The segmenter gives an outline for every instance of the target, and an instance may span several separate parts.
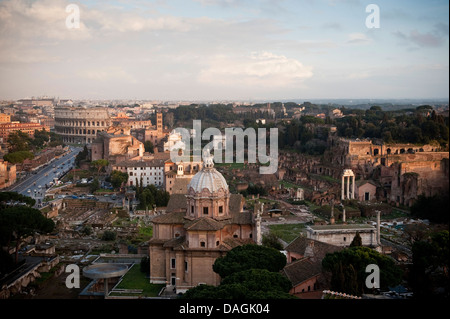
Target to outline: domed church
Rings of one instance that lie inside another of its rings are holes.
[[[173,194],[169,201],[166,214],[160,215],[153,219],[153,238],[149,241],[150,264],[150,283],[164,283],[171,288],[175,288],[177,293],[182,293],[199,284],[220,285],[220,276],[213,271],[213,264],[218,257],[225,255],[228,251],[237,246],[249,243],[261,243],[260,216],[243,210],[245,200],[241,194],[231,194],[226,181],[222,174],[214,168],[213,156],[208,153],[204,158],[203,168],[192,179],[187,187],[186,194]]]

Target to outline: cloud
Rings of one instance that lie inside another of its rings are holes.
[[[105,82],[113,80],[122,80],[129,83],[137,83],[137,80],[123,69],[119,67],[101,67],[99,68],[94,68],[84,69],[77,72],[77,75],[82,78],[90,80],[93,80],[97,82]]]
[[[18,0],[9,0],[0,2],[0,31],[2,31],[2,36],[6,35],[8,37],[26,39],[40,38],[41,39],[59,40],[68,39],[87,39],[91,37],[90,31],[86,26],[83,20],[80,20],[80,29],[68,29],[66,26],[66,19],[70,14],[65,11],[66,7],[69,3],[62,0],[46,0],[33,2]]]
[[[304,80],[313,76],[312,66],[305,66],[298,60],[264,51],[265,52],[255,52],[249,55],[233,57],[227,56],[216,56],[210,60],[207,68],[202,69],[199,76],[199,81],[205,83],[212,83],[220,85],[233,86],[247,85],[250,86],[276,87],[293,86],[298,84]]]
[[[332,29],[338,31],[344,30],[343,29],[343,25],[337,22],[328,22],[324,24],[323,23],[322,28],[327,29]]]
[[[365,34],[361,33],[351,33],[353,34],[349,34],[348,37],[347,43],[354,44],[365,44],[370,42],[371,41]]]
[[[445,39],[443,37],[439,36],[434,32],[422,33],[416,30],[411,30],[408,35],[400,31],[393,32],[394,36],[407,42],[412,43],[420,47],[440,47],[445,43]]]

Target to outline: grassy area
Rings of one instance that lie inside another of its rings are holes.
[[[294,184],[294,183],[283,180],[279,181],[279,184],[284,186],[286,188],[292,188],[296,189],[300,187],[299,185]]]
[[[406,217],[410,217],[410,214],[403,211],[397,210],[394,208],[390,214],[382,216],[382,219],[385,220],[399,218]]]
[[[281,239],[287,243],[291,242],[301,234],[305,229],[305,224],[301,223],[297,224],[287,224],[269,225],[270,232],[274,234]]]
[[[232,169],[242,169],[246,166],[245,165],[244,163],[215,163],[214,166],[219,167],[224,167]]]
[[[148,226],[144,227],[139,227],[139,229],[137,237],[135,239],[136,241],[143,242],[147,241],[152,238],[153,234],[153,230],[152,226]]]
[[[123,276],[122,280],[116,288],[117,289],[142,289],[142,294],[128,294],[134,296],[153,297],[157,297],[159,292],[166,285],[162,284],[153,284],[149,283],[149,279],[146,278],[146,274],[140,271],[140,264],[136,264]],[[122,296],[127,294],[115,293],[111,293],[112,296]]]
[[[312,173],[308,176],[312,179],[321,180],[333,183],[338,183],[340,182],[336,179],[330,176],[324,175],[312,174]]]

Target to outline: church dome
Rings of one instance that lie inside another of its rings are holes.
[[[221,188],[224,192],[228,191],[228,186],[226,181],[222,174],[214,168],[213,157],[211,155],[204,157],[204,164],[202,170],[197,173],[191,180],[188,186],[188,192],[191,188],[197,193],[202,192],[205,188],[209,190],[210,193],[217,193]]]

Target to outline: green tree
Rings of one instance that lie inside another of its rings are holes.
[[[3,241],[2,244],[8,247],[9,251],[10,244],[13,239],[16,241],[16,248],[15,261],[17,264],[19,248],[23,238],[34,235],[35,232],[46,233],[50,233],[55,227],[53,220],[44,217],[39,210],[26,206],[14,206],[0,210],[0,239]]]
[[[322,261],[323,270],[330,272],[332,276],[331,287],[334,290],[347,293],[353,293],[357,292],[357,296],[366,291],[365,280],[367,276],[365,269],[370,264],[374,264],[378,266],[380,270],[380,285],[382,289],[398,285],[402,280],[402,270],[397,266],[391,258],[385,256],[370,248],[358,246],[347,248],[331,254],[327,254]]]
[[[182,299],[237,299],[241,300],[246,299],[297,299],[288,293],[292,285],[288,279],[277,272],[271,272],[265,269],[249,269],[232,274],[224,279],[219,286],[200,285],[190,289],[183,295]]]
[[[76,165],[79,167],[81,163],[81,161],[86,160],[88,160],[87,159],[89,152],[86,145],[85,145],[82,151],[81,151],[76,155],[75,160]]]
[[[145,152],[154,153],[154,147],[153,143],[149,140],[148,140],[144,142],[144,146]]]
[[[350,245],[350,247],[357,247],[362,246],[362,239],[359,233],[360,232],[356,232],[355,236],[352,241]]]
[[[90,183],[89,188],[91,193],[93,193],[99,189],[100,189],[100,183],[98,179],[96,178]]]
[[[263,235],[262,239],[262,243],[264,246],[273,248],[279,250],[283,250],[283,246],[280,241],[278,237],[278,236],[271,232],[269,234],[265,235]]]
[[[28,134],[21,131],[15,131],[11,133],[10,133],[8,137],[8,151],[11,153],[19,151],[30,151],[31,149],[31,142],[32,140]]]
[[[448,213],[449,207],[449,197],[448,193],[446,194],[441,194],[428,197],[424,195],[420,195],[416,201],[411,207],[411,212],[412,216],[416,217],[429,219],[430,221],[438,223],[444,223],[448,224],[450,220],[450,217]]]
[[[414,292],[414,298],[420,299],[437,298],[448,298],[450,293],[449,268],[449,258],[450,252],[449,233],[447,230],[431,234],[429,240],[416,241],[412,246],[413,260],[408,280]]]
[[[146,257],[142,257],[140,264],[140,271],[148,275],[150,272],[150,259],[147,255]]]
[[[15,151],[17,152],[8,153],[3,156],[3,159],[13,164],[21,163],[26,159],[32,159],[34,158],[34,154],[32,152],[28,151]]]
[[[240,271],[251,269],[265,269],[274,272],[280,271],[286,264],[286,256],[279,251],[273,248],[251,244],[236,247],[229,251],[225,256],[217,258],[213,266],[213,270],[223,278],[227,277],[227,276]]]
[[[127,183],[128,179],[128,175],[126,172],[122,172],[115,170],[113,170],[110,176],[111,183],[114,188],[117,189],[121,188],[123,185]]]
[[[113,231],[107,230],[105,230],[103,234],[101,239],[105,241],[114,241],[116,239],[117,235],[117,233]]]
[[[100,160],[93,161],[91,162],[91,166],[95,167],[97,170],[97,176],[99,176],[100,172],[101,169],[109,165],[109,164],[108,160],[104,159],[98,159]]]

